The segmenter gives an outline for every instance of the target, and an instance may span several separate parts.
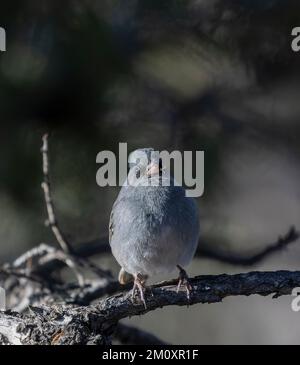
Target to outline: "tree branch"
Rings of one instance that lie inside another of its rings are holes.
[[[207,258],[226,263],[233,265],[242,266],[251,266],[260,262],[274,254],[288,247],[292,243],[296,242],[300,236],[299,232],[297,232],[293,226],[289,230],[284,236],[280,236],[275,242],[265,245],[265,248],[258,252],[254,253],[240,255],[232,252],[230,253],[213,249],[208,246],[200,246],[195,256]]]
[[[62,252],[57,251],[55,259],[62,262],[71,268],[75,274],[80,285],[83,286],[84,284],[84,278],[81,272],[81,267],[86,267],[95,273],[100,276],[111,277],[111,273],[107,271],[102,270],[92,263],[86,260],[84,260],[77,255],[76,255],[72,246],[68,241],[59,227],[58,222],[56,218],[54,206],[51,193],[49,171],[49,161],[48,138],[48,134],[44,134],[42,138],[43,144],[41,149],[43,162],[43,181],[41,186],[44,192],[44,197],[46,205],[48,217],[47,223],[51,228],[54,235],[62,250]]]
[[[64,236],[59,227],[55,214],[55,210],[53,204],[51,193],[49,172],[49,168],[48,145],[48,134],[44,134],[42,138],[43,144],[41,149],[43,162],[43,181],[41,185],[44,192],[44,196],[48,215],[48,219],[47,223],[51,228],[54,235],[61,248],[65,253],[72,254],[74,253],[73,249],[71,245]]]
[[[47,306],[32,308],[29,314],[21,314],[9,312],[0,312],[0,331],[2,343],[7,342],[13,343],[18,341],[24,344],[49,344],[53,343],[62,344],[86,344],[90,343],[105,344],[109,343],[118,321],[127,317],[144,314],[155,309],[171,305],[185,306],[200,303],[213,303],[222,301],[225,297],[241,295],[247,296],[257,294],[264,296],[271,295],[275,298],[290,294],[293,288],[300,286],[300,271],[277,271],[273,272],[253,272],[231,275],[224,274],[222,275],[198,276],[190,280],[195,290],[189,301],[184,290],[176,294],[176,280],[160,283],[152,287],[153,296],[147,294],[147,310],[137,298],[133,301],[130,293],[119,294],[102,300],[97,304],[84,307],[76,307],[72,305],[58,304]],[[11,330],[8,330],[8,320],[10,324]]]
[[[64,262],[71,268],[76,276],[78,281],[80,285],[84,285],[84,279],[75,261],[71,256],[74,252],[71,245],[64,236],[59,227],[56,219],[55,212],[52,200],[50,185],[49,170],[48,145],[48,134],[44,134],[42,138],[43,144],[41,149],[43,162],[43,181],[41,185],[42,189],[43,189],[47,212],[48,216],[47,225],[49,225],[54,235],[62,250],[65,254],[65,258]]]

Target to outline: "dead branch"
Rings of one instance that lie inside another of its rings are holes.
[[[44,192],[44,196],[48,215],[48,219],[47,224],[50,226],[55,237],[64,252],[70,254],[74,253],[73,249],[71,245],[64,236],[58,225],[52,200],[50,184],[49,169],[48,145],[48,134],[44,134],[42,138],[43,144],[41,149],[43,161],[43,177],[42,188]]]
[[[264,245],[264,247],[261,251],[254,253],[242,254],[244,255],[214,249],[208,246],[199,246],[199,249],[197,251],[196,256],[200,257],[207,258],[226,263],[233,265],[242,266],[251,266],[261,262],[272,255],[276,253],[281,251],[286,248],[292,243],[296,242],[300,236],[299,232],[292,226],[287,233],[279,237],[275,242]]]
[[[176,280],[160,283],[152,287],[153,296],[147,294],[147,310],[138,299],[132,300],[130,293],[124,293],[107,298],[94,305],[80,307],[68,304],[54,304],[50,306],[30,307],[29,314],[22,314],[8,311],[0,313],[0,343],[45,344],[107,344],[111,342],[111,337],[119,320],[131,316],[144,314],[155,309],[171,305],[185,306],[200,303],[213,303],[222,301],[225,297],[241,295],[247,296],[255,294],[264,296],[271,295],[275,298],[290,294],[293,288],[300,286],[300,271],[277,271],[273,272],[254,272],[232,275],[222,274],[224,275],[197,276],[191,280],[194,288],[193,294],[188,301],[184,289],[176,294]]]
[[[44,196],[45,200],[48,217],[46,224],[50,226],[53,233],[62,250],[65,254],[65,258],[64,262],[71,268],[76,276],[78,281],[80,285],[84,285],[84,280],[83,276],[78,267],[74,259],[74,258],[70,256],[74,253],[71,245],[66,239],[60,229],[57,222],[51,194],[49,172],[48,144],[48,134],[44,134],[42,138],[43,144],[41,149],[43,161],[43,181],[41,185],[44,192]]]
[[[92,263],[76,255],[72,246],[68,241],[63,233],[60,228],[55,214],[55,211],[51,193],[49,170],[49,165],[48,134],[44,134],[42,138],[43,144],[41,149],[43,162],[43,177],[42,188],[44,192],[44,196],[48,217],[47,223],[51,228],[54,235],[62,250],[63,251],[56,251],[55,255],[52,254],[54,259],[63,263],[70,267],[76,276],[78,281],[81,286],[84,286],[84,277],[81,271],[81,267],[86,267],[99,276],[111,277],[111,273],[107,271],[101,269]]]

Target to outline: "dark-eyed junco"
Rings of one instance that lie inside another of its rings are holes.
[[[178,291],[181,284],[185,284],[188,297],[192,288],[188,282],[188,278],[183,268],[190,263],[195,253],[197,246],[199,234],[199,223],[198,208],[194,198],[186,197],[184,188],[180,186],[174,186],[174,180],[169,174],[165,175],[163,169],[152,148],[138,149],[130,154],[129,160],[137,163],[131,167],[127,178],[112,208],[109,227],[112,253],[122,268],[119,275],[119,281],[126,284],[132,277],[134,281],[133,296],[138,288],[142,302],[146,308],[144,292],[146,279],[150,276],[169,273],[178,268],[180,273],[178,287]]]

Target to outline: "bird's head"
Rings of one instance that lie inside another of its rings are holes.
[[[151,177],[157,175],[159,175],[162,170],[161,161],[159,157],[159,152],[154,150],[153,148],[145,148],[141,149],[137,149],[130,154],[128,159],[130,170],[134,172],[137,179],[141,177]]]

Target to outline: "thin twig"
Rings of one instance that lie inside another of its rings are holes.
[[[197,253],[197,257],[203,257],[215,260],[233,265],[242,266],[251,266],[258,263],[262,261],[268,257],[288,247],[288,245],[298,240],[300,236],[299,232],[292,226],[287,233],[283,236],[278,238],[275,242],[268,244],[261,251],[254,253],[240,255],[232,252],[226,252],[219,250],[214,249],[209,247],[208,245],[204,246],[199,246]]]
[[[0,276],[8,277],[13,276],[14,276],[17,278],[25,279],[31,281],[35,282],[42,285],[43,286],[47,286],[47,283],[39,277],[32,274],[27,274],[27,273],[23,271],[18,269],[14,269],[10,267],[8,267],[4,266],[0,268]]]
[[[44,196],[48,215],[48,219],[47,223],[51,228],[54,235],[61,248],[66,255],[65,259],[65,263],[72,269],[77,278],[77,279],[81,286],[85,285],[84,284],[84,278],[79,269],[75,261],[71,256],[74,252],[71,245],[64,236],[59,227],[55,214],[55,212],[51,194],[50,182],[49,171],[48,143],[48,134],[44,134],[42,138],[43,144],[41,149],[43,161],[43,181],[41,185],[44,192]]]
[[[44,196],[48,215],[48,219],[47,224],[51,227],[52,231],[64,254],[60,256],[63,257],[63,262],[72,269],[75,274],[80,285],[84,286],[84,278],[80,271],[80,267],[86,267],[99,276],[106,277],[112,277],[110,271],[103,270],[91,262],[83,259],[76,255],[74,250],[71,244],[67,240],[59,226],[55,213],[55,211],[51,193],[51,189],[49,171],[49,155],[48,138],[48,134],[44,134],[42,138],[43,144],[41,149],[43,161],[43,179],[42,188],[44,192]]]
[[[42,188],[44,192],[44,196],[48,215],[48,219],[47,224],[50,226],[57,241],[65,253],[71,254],[75,253],[71,245],[64,236],[59,227],[56,217],[52,199],[51,193],[49,172],[48,141],[48,134],[44,134],[42,138],[43,144],[41,149],[43,161],[43,177]]]

